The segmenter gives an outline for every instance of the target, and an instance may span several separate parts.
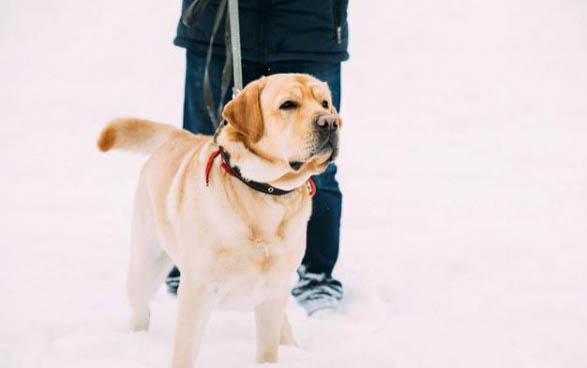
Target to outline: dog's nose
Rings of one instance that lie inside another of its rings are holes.
[[[316,120],[316,124],[321,128],[331,130],[336,130],[338,127],[336,116],[332,115],[320,115]]]

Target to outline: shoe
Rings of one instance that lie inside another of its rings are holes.
[[[320,274],[308,272],[303,265],[298,271],[299,280],[292,290],[292,295],[305,310],[309,317],[318,311],[326,309],[337,309],[342,298],[343,294],[343,288],[341,283],[331,277],[327,277],[324,273]]]
[[[177,295],[177,291],[179,286],[180,280],[180,272],[177,267],[174,266],[170,273],[168,275],[165,282],[166,282],[167,287],[170,294]]]

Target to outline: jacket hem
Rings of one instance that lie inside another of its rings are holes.
[[[348,60],[349,58],[349,53],[345,51],[325,53],[303,52],[304,51],[296,52],[287,51],[289,52],[279,52],[269,53],[266,61],[267,63],[283,61],[304,61],[321,62],[336,63]],[[209,45],[204,43],[199,42],[179,37],[176,37],[173,42],[176,46],[184,48],[191,51],[206,55]],[[254,52],[242,49],[241,54],[242,59],[251,62],[262,64],[265,61],[259,59]],[[225,53],[225,49],[224,45],[213,45],[212,50],[214,56],[220,57],[224,58]]]

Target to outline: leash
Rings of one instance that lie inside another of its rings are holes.
[[[233,74],[234,84],[232,97],[234,98],[243,88],[241,56],[240,32],[239,19],[238,0],[228,0],[230,28],[231,47],[233,64]]]
[[[232,95],[233,99],[239,91],[243,89],[241,54],[238,0],[220,0],[216,14],[207,52],[204,74],[203,94],[208,114],[215,130],[217,128],[221,120],[223,105],[223,100],[230,85],[231,81],[231,75],[234,80]],[[210,84],[209,71],[213,48],[213,42],[219,27],[220,23],[226,12],[228,3],[228,16],[225,21],[225,61],[222,74],[220,102],[216,105]],[[194,0],[186,10],[182,17],[182,22],[186,27],[191,27],[203,13],[205,9],[209,4],[210,0]]]
[[[229,162],[229,155],[221,146],[211,154],[207,162],[205,170],[205,178],[206,186],[209,186],[209,178],[212,167],[216,157],[221,156],[222,159],[221,166],[227,173],[236,178],[251,188],[262,193],[272,195],[282,195],[290,193],[296,189],[288,190],[283,190],[272,186],[268,184],[254,181],[244,178],[240,173],[238,167],[232,167]],[[316,186],[313,180],[310,178],[306,183],[307,188],[311,197],[313,197],[316,193]]]

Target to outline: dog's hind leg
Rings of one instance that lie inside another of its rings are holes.
[[[127,279],[127,294],[131,309],[130,329],[134,331],[147,330],[149,326],[150,315],[149,308],[150,300],[162,284],[173,263],[165,252],[160,248],[157,242],[157,236],[150,209],[142,196],[142,187],[139,183],[135,205],[131,236],[131,253]]]
[[[150,318],[149,304],[151,299],[162,284],[167,274],[170,270],[172,266],[172,262],[166,254],[163,253],[158,257],[150,259],[132,260],[129,269],[127,284],[127,292],[132,312],[130,326],[131,330],[135,331],[148,330]]]
[[[293,346],[298,346],[298,345],[293,335],[293,332],[286,313],[285,315],[284,313],[284,317],[281,329],[280,341],[280,345]]]

